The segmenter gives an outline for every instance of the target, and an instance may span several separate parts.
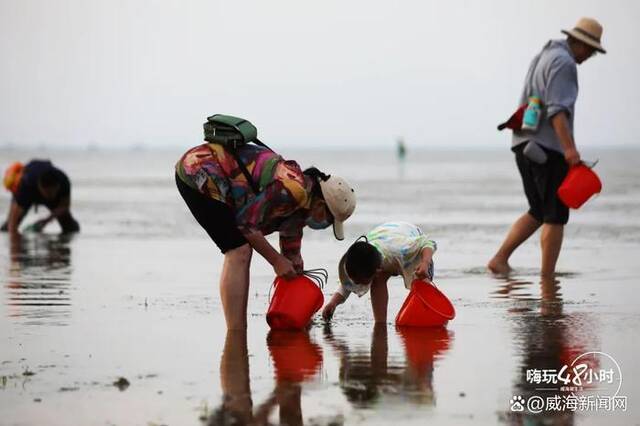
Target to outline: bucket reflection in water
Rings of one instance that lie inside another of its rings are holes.
[[[397,326],[396,330],[402,340],[405,349],[407,369],[407,380],[406,385],[410,399],[415,402],[435,404],[435,393],[433,387],[434,362],[443,357],[450,347],[453,332],[441,327],[405,327]]]
[[[389,346],[387,324],[376,324],[372,333],[370,347],[366,349],[360,346],[350,347],[346,339],[334,336],[330,330],[325,330],[325,340],[338,353],[340,360],[340,385],[346,397],[356,408],[370,408],[379,404],[391,404],[408,403],[428,406],[435,404],[435,392],[433,384],[433,374],[437,361],[443,358],[450,348],[453,340],[453,332],[443,328],[397,327],[396,332],[404,347],[404,356],[396,351],[397,345]]]
[[[301,331],[277,330],[272,330],[268,333],[267,340],[267,346],[274,365],[274,372],[276,381],[301,382],[314,376],[318,371],[322,363],[322,351],[321,347],[311,341],[308,333]]]

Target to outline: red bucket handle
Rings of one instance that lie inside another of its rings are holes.
[[[328,281],[328,273],[326,269],[322,268],[318,268],[314,269],[304,270],[302,274],[313,281],[320,289],[324,288]],[[268,297],[269,303],[271,303],[272,297],[271,292],[274,287],[276,282],[279,277],[275,277],[273,282],[269,289]]]
[[[592,169],[598,164],[599,160],[600,159],[597,159],[594,161],[581,160],[580,163],[581,164],[589,168],[590,169]]]

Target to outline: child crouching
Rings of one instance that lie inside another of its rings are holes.
[[[325,320],[331,319],[337,306],[345,302],[351,292],[356,293],[360,298],[370,290],[373,315],[376,323],[386,323],[388,299],[387,280],[392,276],[402,276],[406,288],[410,289],[413,280],[417,278],[431,281],[433,277],[433,264],[432,257],[437,247],[436,242],[428,238],[418,226],[404,222],[389,222],[375,227],[364,236],[364,241],[358,240],[348,250],[339,262],[339,272],[340,284],[338,289],[323,309],[322,315]]]

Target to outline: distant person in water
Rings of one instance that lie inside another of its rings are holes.
[[[25,165],[18,163],[14,163],[6,170],[4,178],[4,187],[12,193],[12,199],[7,220],[1,227],[1,231],[7,231],[14,236],[19,234],[19,226],[31,207],[41,205],[46,206],[50,213],[46,218],[39,220],[29,227],[34,231],[39,232],[43,230],[46,225],[54,219],[58,221],[63,233],[77,232],[80,228],[78,223],[73,217],[70,210],[71,198],[71,184],[66,174],[61,170],[57,168],[48,160],[33,160]]]
[[[388,222],[375,227],[363,237],[364,241],[356,241],[347,251],[340,261],[338,268],[340,283],[339,287],[323,310],[322,315],[325,320],[331,319],[337,306],[345,302],[352,292],[361,297],[371,290],[371,303],[375,323],[387,323],[388,292],[387,283],[390,276],[401,276],[407,289],[411,288],[414,279],[433,280],[434,268],[432,259],[437,247],[436,242],[428,238],[418,226],[404,222]]]
[[[600,42],[603,28],[595,19],[581,18],[572,30],[562,30],[568,37],[564,40],[550,40],[531,62],[519,104],[524,105],[537,96],[537,103],[543,105],[536,131],[523,131],[511,124],[512,118],[498,128],[513,128],[512,147],[516,163],[522,179],[524,190],[530,209],[514,222],[502,244],[486,266],[492,273],[508,274],[511,269],[508,261],[513,252],[541,227],[541,276],[546,278],[555,276],[556,264],[561,250],[564,227],[569,221],[569,211],[556,194],[570,167],[581,163],[581,157],[576,147],[573,131],[575,105],[578,94],[578,81],[577,66],[594,56],[597,52],[606,53]]]
[[[266,148],[251,144],[237,148],[235,153],[258,188],[256,194],[244,174],[236,157],[219,144],[206,143],[188,150],[176,164],[176,183],[180,193],[194,217],[225,256],[220,282],[220,291],[223,309],[228,329],[245,329],[251,256],[254,249],[271,264],[277,276],[291,278],[303,272],[304,264],[301,255],[301,242],[305,225],[313,229],[324,229],[332,226],[336,239],[343,240],[343,222],[350,217],[355,208],[355,193],[346,181],[340,177],[328,175],[313,167],[303,171],[295,161],[288,161]],[[264,237],[276,231],[279,233],[280,253]]]
[[[403,160],[406,156],[406,146],[404,142],[403,138],[398,138],[397,143],[397,155],[398,159]]]

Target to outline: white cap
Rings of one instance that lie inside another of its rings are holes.
[[[320,188],[328,208],[334,218],[333,228],[335,237],[339,240],[344,240],[344,233],[343,222],[350,217],[354,210],[356,205],[356,199],[354,190],[351,187],[344,179],[336,176],[331,176],[325,181],[320,180]]]

